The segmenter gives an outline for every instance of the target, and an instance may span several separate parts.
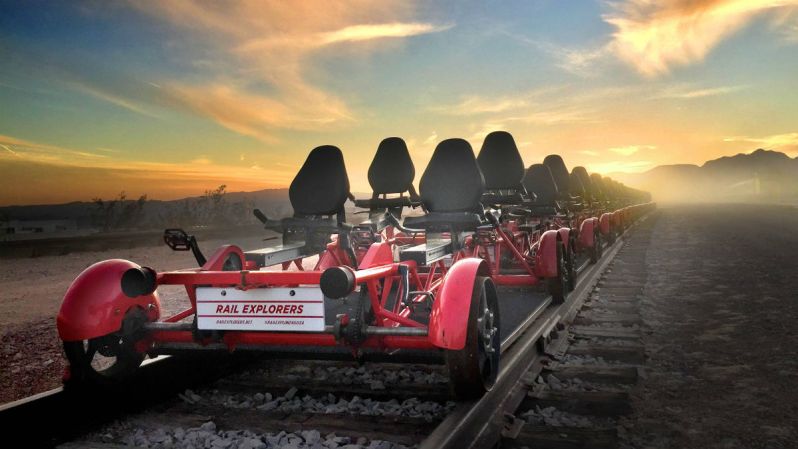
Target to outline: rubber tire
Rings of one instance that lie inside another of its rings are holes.
[[[491,277],[478,276],[475,281],[470,305],[466,341],[464,348],[460,350],[445,350],[445,357],[452,389],[455,396],[460,399],[472,399],[480,397],[492,388],[498,376],[501,346],[499,309],[496,289]],[[483,299],[489,311],[493,311],[493,324],[495,328],[491,343],[493,350],[490,354],[486,353],[478,327],[478,320]]]
[[[594,232],[594,242],[593,246],[590,251],[590,260],[591,264],[595,264],[600,260],[603,255],[603,243],[601,238],[601,234],[597,228]]]
[[[130,345],[121,345],[117,353],[115,363],[107,368],[98,371],[91,365],[84,343],[89,341],[64,341],[63,345],[66,356],[69,362],[70,375],[69,382],[101,386],[110,386],[124,381],[132,377],[144,359],[144,354],[138,353]],[[101,337],[93,340],[98,340],[105,337]]]
[[[614,226],[610,225],[609,234],[608,232],[607,241],[608,245],[610,245],[614,244],[616,240],[616,236]]]
[[[552,304],[560,304],[564,303],[567,296],[568,289],[566,275],[566,268],[564,254],[564,247],[562,242],[557,242],[557,250],[556,254],[557,260],[557,276],[546,279],[547,292],[552,296]]]
[[[576,258],[575,243],[572,239],[569,243],[568,248],[566,255],[567,282],[568,290],[569,292],[574,290],[576,286],[577,282],[578,273],[576,267]]]
[[[134,347],[135,338],[124,338],[122,329],[146,322],[146,317],[140,309],[134,308],[127,313],[121,329],[116,333],[88,340],[70,341],[63,341],[64,352],[69,363],[70,376],[69,383],[76,384],[84,384],[96,386],[110,386],[121,383],[133,376],[145,357],[144,353],[137,352]],[[91,365],[93,354],[89,355],[89,348],[93,345],[100,345],[107,340],[119,340],[116,352],[116,360],[112,365],[99,370]],[[130,335],[136,335],[137,331],[132,331]]]

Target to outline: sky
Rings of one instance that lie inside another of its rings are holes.
[[[419,179],[437,143],[449,137],[465,137],[477,152],[486,133],[500,129],[512,132],[527,165],[541,161],[547,154],[560,153],[570,167],[583,164],[590,172],[641,172],[661,164],[701,163],[718,157],[765,148],[798,155],[798,0],[748,1],[735,0],[499,1],[220,1],[0,1],[0,205],[57,203],[116,197],[122,190],[130,197],[169,199],[193,196],[224,183],[230,192],[286,187],[312,147],[332,143],[343,150],[353,192],[369,192],[365,173],[380,140],[391,135],[406,139]]]

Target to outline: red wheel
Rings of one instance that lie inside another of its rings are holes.
[[[146,316],[141,309],[135,308],[128,312],[119,331],[105,336],[79,341],[63,341],[65,354],[69,362],[70,376],[70,382],[85,383],[99,385],[110,385],[124,380],[132,376],[143,360],[145,355],[136,351],[134,345],[146,320]]]
[[[469,314],[466,344],[462,350],[446,350],[446,361],[449,371],[450,379],[455,395],[459,398],[477,398],[492,388],[498,375],[501,344],[500,334],[498,301],[495,285],[489,277],[476,277]]]

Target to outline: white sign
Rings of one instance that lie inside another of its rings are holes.
[[[197,327],[202,330],[238,330],[261,331],[323,331],[325,323],[324,297],[319,287],[277,288],[257,288],[245,291],[232,288],[212,288],[202,287],[197,289]]]

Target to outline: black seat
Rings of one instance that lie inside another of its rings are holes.
[[[509,205],[517,205],[523,203],[526,199],[526,192],[521,181],[525,172],[523,161],[519,151],[511,134],[504,131],[495,131],[487,135],[479,154],[477,160],[484,177],[487,192],[483,195],[482,203],[496,206]]]
[[[577,166],[572,169],[571,175],[576,177],[580,182],[584,190],[587,197],[591,198],[595,198],[595,194],[593,184],[591,178],[584,166]]]
[[[310,153],[289,187],[289,198],[294,211],[294,217],[321,216],[343,213],[345,201],[350,197],[350,186],[341,150],[334,146],[325,145],[313,149]]]
[[[606,199],[606,193],[604,183],[601,175],[597,173],[590,174],[590,179],[593,192],[594,198],[603,200]]]
[[[301,244],[302,255],[316,254],[325,250],[332,234],[337,234],[342,248],[349,253],[351,262],[356,260],[350,246],[348,234],[353,227],[346,222],[344,206],[347,199],[351,198],[350,187],[342,153],[336,146],[319,146],[311,151],[289,187],[289,199],[294,211],[293,216],[276,222],[270,220],[256,208],[255,214],[264,224],[267,229],[278,230],[282,233],[283,246]]]
[[[554,154],[545,157],[543,163],[549,168],[558,188],[559,193],[562,195],[566,195],[570,191],[569,172],[561,156]]]
[[[495,131],[487,135],[477,158],[478,164],[484,178],[486,190],[522,189],[521,181],[524,175],[524,165],[521,155],[511,134],[504,131]]]
[[[404,225],[409,228],[425,228],[430,225],[450,225],[459,229],[466,229],[484,224],[484,210],[480,201],[485,190],[484,179],[470,144],[461,138],[443,140],[437,146],[420,180],[420,193],[421,199],[428,213],[420,217],[406,217]]]
[[[558,208],[557,201],[559,194],[558,186],[548,166],[544,164],[533,164],[527,169],[522,182],[527,191],[536,194],[536,199],[526,204],[535,212],[542,214],[551,214],[556,213]]]
[[[398,137],[390,137],[381,141],[368,171],[368,178],[373,194],[371,199],[355,201],[358,207],[373,209],[398,208],[415,205],[420,201],[412,183],[415,176],[415,168],[404,140]],[[387,198],[387,194],[404,194],[406,191],[410,197],[403,196],[392,198]]]
[[[586,191],[579,177],[573,172],[569,174],[569,192],[570,198],[567,206],[569,211],[578,211],[583,209],[585,196],[586,196]]]

